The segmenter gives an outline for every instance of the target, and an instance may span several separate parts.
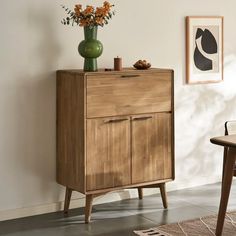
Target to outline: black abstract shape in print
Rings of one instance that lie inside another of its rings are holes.
[[[195,41],[196,47],[194,53],[194,61],[195,65],[199,70],[204,71],[212,70],[213,68],[213,64],[212,60],[209,59],[204,56],[200,51],[196,42],[198,38],[199,39],[201,36],[201,42],[202,50],[208,54],[213,54],[217,53],[218,49],[216,40],[212,33],[207,29],[206,29],[203,31],[202,29],[198,28],[196,34]]]
[[[213,54],[217,53],[217,43],[215,38],[211,32],[207,29],[205,29],[202,37],[202,47],[205,52],[209,54]]]
[[[202,54],[199,50],[197,46],[197,43],[196,46],[194,53],[194,62],[196,67],[202,71],[205,71],[212,70],[213,67],[212,62],[213,64],[212,60],[211,60],[207,58],[203,55]]]
[[[198,28],[197,30],[195,39],[197,39],[201,37],[203,35],[204,31],[202,29]]]

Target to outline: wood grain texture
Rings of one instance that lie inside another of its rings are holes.
[[[64,214],[66,215],[67,214],[69,209],[70,203],[72,192],[73,190],[67,187],[66,188],[65,198],[64,205]]]
[[[58,72],[57,75],[57,145],[57,182],[63,185],[83,193],[85,192],[85,142],[84,137],[85,133],[84,116],[85,111],[84,102],[85,89],[84,88],[84,79],[79,75],[68,73]]]
[[[87,76],[87,117],[89,118],[96,117],[113,116],[122,115],[139,114],[155,112],[171,111],[171,71],[168,73],[162,73],[152,71],[154,72],[148,72],[144,74],[136,72],[132,74],[107,75]]]
[[[146,188],[153,188],[154,183],[156,185],[162,183],[166,183],[172,181],[172,179],[162,179],[164,180],[159,180],[147,182],[145,182],[134,184],[125,185],[121,186],[108,188],[104,189],[92,190],[86,192],[86,194],[100,194],[109,192],[124,189],[131,189],[139,187]]]
[[[91,195],[86,195],[85,210],[85,223],[89,223],[91,219],[91,215],[92,209],[93,197],[95,196]]]
[[[167,178],[172,178],[172,164],[171,129],[171,114],[167,113],[159,113],[157,114],[151,114],[143,116],[133,116],[132,119],[132,183],[136,183],[145,182],[164,179]]]
[[[166,210],[168,208],[167,197],[165,183],[161,183],[163,184],[159,184],[161,185],[159,186],[162,200],[163,204],[163,206]]]
[[[102,189],[130,184],[131,182],[131,176],[130,171],[131,167],[130,150],[130,122],[129,118],[125,117],[117,118],[112,118],[88,119],[87,122],[87,165],[86,175],[87,187],[87,191],[92,190]]]
[[[58,70],[59,73],[64,72],[62,73],[67,73],[79,75],[83,77],[86,77],[87,75],[92,76],[96,76],[116,75],[121,75],[126,74],[124,75],[131,74],[137,74],[135,73],[141,74],[145,74],[150,72],[159,73],[170,73],[171,69],[155,68],[151,68],[147,70],[138,70],[134,68],[128,67],[124,68],[123,67],[122,71],[113,71],[115,70],[109,71],[105,71],[105,69],[100,69],[96,72],[86,72],[80,69],[74,69],[62,70]]]

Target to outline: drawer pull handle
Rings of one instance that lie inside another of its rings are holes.
[[[136,77],[140,77],[140,75],[123,75],[120,77],[125,78],[129,78]]]
[[[125,121],[130,120],[127,118],[123,118],[119,119],[114,119],[104,120],[104,123],[113,123]]]
[[[152,116],[147,116],[143,117],[136,117],[131,120],[135,120],[133,121],[137,120],[144,120],[151,119],[154,117]]]

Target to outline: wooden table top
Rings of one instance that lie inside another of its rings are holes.
[[[235,147],[236,149],[236,135],[225,135],[227,136],[214,137],[210,139],[211,143],[218,145],[224,146],[227,147]]]

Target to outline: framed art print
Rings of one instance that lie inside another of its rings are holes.
[[[213,17],[188,16],[186,19],[186,71],[187,83],[193,84],[200,83],[204,83],[219,82],[223,80],[223,17],[219,16]]]

